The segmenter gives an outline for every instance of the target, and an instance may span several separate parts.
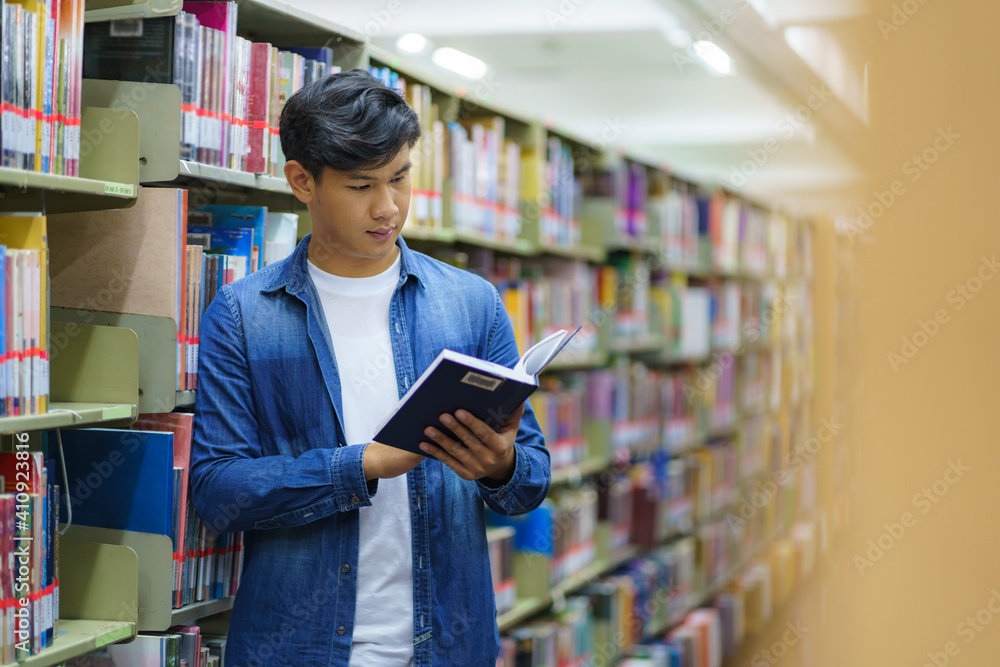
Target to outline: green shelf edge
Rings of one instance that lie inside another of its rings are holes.
[[[9,663],[2,667],[48,667],[77,656],[83,655],[100,647],[126,639],[136,634],[136,625],[131,622],[79,619],[59,619],[60,635],[54,639],[53,645],[19,663]]]
[[[91,403],[57,403],[50,404],[48,412],[41,414],[5,417],[0,418],[0,433],[4,434],[67,427],[72,427],[111,421],[118,421],[126,419],[134,419],[137,415],[137,404]],[[75,411],[76,415],[67,410]]]
[[[0,186],[8,186],[18,188],[40,190],[62,193],[95,195],[104,196],[110,199],[133,200],[137,194],[135,185],[131,184],[61,175],[35,172],[7,167],[0,167]],[[130,194],[115,194],[127,189]]]
[[[183,607],[171,610],[171,626],[176,625],[192,625],[192,622],[206,617],[232,609],[234,600],[234,595],[226,598],[203,601],[190,604]]]
[[[554,599],[570,594],[639,554],[640,548],[633,546],[629,546],[605,561],[597,561],[559,583],[544,597],[531,598],[518,602],[509,610],[497,616],[498,629],[502,632],[545,610],[551,606]]]

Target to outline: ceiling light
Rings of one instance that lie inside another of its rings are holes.
[[[427,38],[422,35],[415,33],[408,33],[399,37],[396,43],[398,49],[411,53],[420,53],[425,49],[428,43]]]
[[[432,61],[437,65],[455,72],[470,79],[480,79],[486,74],[488,67],[483,61],[461,51],[448,47],[443,47],[435,50],[432,56]]]
[[[722,75],[732,75],[732,59],[728,54],[714,43],[710,41],[703,40],[693,43],[692,50],[695,55],[715,73]]]
[[[689,33],[682,28],[675,28],[668,31],[666,36],[668,41],[676,48],[687,48],[691,43],[691,38]]]

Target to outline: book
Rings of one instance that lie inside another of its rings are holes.
[[[74,524],[173,536],[174,476],[174,432],[164,432],[106,429],[75,429],[62,432],[65,472],[70,485],[69,494]],[[68,511],[62,520],[68,520]]]
[[[449,350],[443,350],[410,388],[393,411],[375,432],[375,441],[422,455],[419,444],[428,439],[424,432],[425,427],[433,426],[453,438],[451,432],[437,421],[442,413],[454,414],[457,409],[465,410],[487,423],[491,428],[498,429],[538,387],[538,375],[558,354],[580,328],[573,332],[559,330],[528,349],[512,370],[499,364]]]

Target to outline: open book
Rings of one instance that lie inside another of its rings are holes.
[[[581,327],[572,332],[561,330],[547,337],[527,350],[512,370],[499,364],[449,350],[443,350],[406,393],[394,410],[379,427],[374,437],[374,441],[423,455],[419,447],[421,441],[431,442],[423,432],[429,425],[457,440],[439,421],[440,414],[453,414],[460,409],[467,411],[497,430],[538,387],[538,375],[558,354]]]

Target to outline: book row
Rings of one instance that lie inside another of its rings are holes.
[[[371,66],[369,72],[405,97],[420,117],[423,136],[411,153],[413,160],[413,198],[409,219],[413,227],[439,229],[450,219],[452,229],[510,243],[521,236],[523,218],[526,214],[538,223],[538,239],[544,245],[574,247],[581,243],[580,213],[583,188],[574,171],[573,155],[567,143],[551,134],[542,146],[532,146],[518,140],[508,130],[508,122],[503,116],[461,113],[445,114],[434,100],[435,94],[427,85],[407,83],[406,79],[390,68]],[[445,183],[450,187],[450,200],[445,201]]]
[[[669,356],[705,360],[714,352],[740,356],[751,348],[796,346],[805,354],[811,354],[812,310],[809,288],[804,284],[779,288],[775,283],[758,284],[734,280],[704,279],[666,271],[653,260],[634,254],[614,254],[606,265],[596,266],[572,260],[507,258],[485,249],[463,252],[440,248],[424,248],[428,253],[485,277],[498,288],[508,311],[520,348],[525,349],[558,329],[585,326],[559,358],[569,361],[585,361],[607,349],[609,339],[618,348],[660,348]]]
[[[84,73],[87,78],[121,80],[178,85],[181,92],[181,159],[258,174],[281,176],[284,163],[278,132],[278,122],[284,103],[302,87],[341,68],[333,64],[333,52],[331,48],[278,47],[266,42],[254,42],[237,35],[237,2],[199,1],[184,2],[183,11],[172,17],[137,19],[127,28],[112,22],[88,23],[85,32]]]
[[[37,172],[75,176],[79,174],[84,0],[1,0],[0,5],[0,134],[0,165]]]
[[[788,452],[780,428],[754,422],[745,435],[716,439],[676,457],[661,449],[623,469],[614,466],[578,489],[555,489],[539,508],[523,516],[509,517],[489,514],[490,525],[505,528],[497,550],[491,553],[495,572],[514,573],[516,599],[536,598],[598,560],[604,560],[630,545],[652,549],[679,535],[695,535],[699,545],[699,567],[710,582],[727,571],[739,555],[762,535],[790,525],[798,508],[810,509],[815,503],[814,468],[798,460],[801,451]],[[497,599],[506,610],[511,604],[508,597]],[[506,586],[507,575],[494,584]]]
[[[138,665],[145,667],[222,667],[225,654],[226,635],[204,634],[199,626],[173,626],[163,633],[139,633],[132,642],[125,644],[111,644],[81,656],[74,657],[66,662],[65,667],[134,667]]]
[[[172,607],[179,608],[190,603],[229,597],[238,589],[243,555],[242,533],[222,533],[201,521],[194,510],[189,491],[188,477],[193,416],[188,413],[141,414],[131,430],[113,429],[76,429],[62,434],[65,468],[73,500],[72,524],[168,536],[171,540],[173,569]],[[104,472],[95,479],[93,471]]]
[[[3,492],[0,496],[0,544],[4,545],[0,562],[0,628],[0,655],[4,664],[22,661],[51,645],[58,632],[59,608],[59,580],[58,537],[56,518],[65,505],[60,500],[60,486],[54,459],[45,459],[41,451],[30,451],[26,443],[17,438],[13,452],[0,452],[0,474],[3,480]]]
[[[498,667],[571,667],[595,664],[620,664],[632,667],[717,667],[733,656],[745,637],[759,631],[793,590],[811,572],[817,547],[812,523],[801,522],[790,536],[777,541],[761,556],[748,562],[731,581],[721,581],[717,592],[706,596],[697,561],[699,548],[694,538],[686,538],[631,560],[565,599],[561,611],[548,614],[501,636],[501,652],[496,663]]]

